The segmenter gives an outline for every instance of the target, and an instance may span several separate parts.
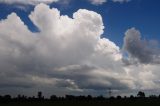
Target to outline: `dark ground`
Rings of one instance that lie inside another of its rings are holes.
[[[122,99],[106,100],[63,100],[53,101],[49,100],[33,101],[8,101],[2,102],[1,101],[0,106],[160,106],[160,99],[156,98],[158,99],[143,98],[143,99],[138,98],[136,99]]]
[[[146,97],[144,92],[138,92],[137,96],[135,96],[135,97],[131,95],[130,97],[121,97],[121,96],[106,98],[102,96],[94,97],[90,96],[92,95],[84,96],[79,96],[67,95],[64,97],[58,97],[55,95],[50,96],[50,97],[51,98],[47,99],[42,96],[42,92],[38,92],[37,97],[33,96],[34,97],[29,97],[22,95],[18,95],[17,97],[13,98],[9,95],[0,96],[0,106],[160,106],[160,96],[150,95],[152,96]]]

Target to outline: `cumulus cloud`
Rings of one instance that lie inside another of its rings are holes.
[[[46,3],[47,4],[60,1],[61,0],[0,0],[0,2],[10,4],[22,4],[27,5],[25,4],[34,5],[41,3]]]
[[[149,40],[151,41],[143,40],[141,38],[141,33],[137,30],[134,28],[130,28],[132,29],[128,29],[125,34],[124,41],[124,49],[128,52],[130,60],[132,61],[132,60],[136,62],[138,61],[138,62],[146,64],[151,63],[158,63],[159,65],[160,61],[160,51],[158,42],[155,40]]]
[[[29,17],[33,23],[38,27],[39,31],[35,33],[31,32],[20,18],[14,13],[10,14],[6,19],[0,21],[0,70],[0,92],[4,94],[4,91],[11,93],[18,93],[22,92],[29,95],[30,93],[31,95],[38,90],[46,91],[52,94],[63,95],[67,93],[78,93],[85,94],[93,92],[104,91],[110,88],[114,90],[146,89],[159,88],[159,71],[158,73],[159,66],[152,64],[140,64],[137,66],[134,64],[127,66],[122,62],[123,54],[122,56],[121,50],[115,43],[106,38],[102,38],[103,31],[104,27],[102,18],[100,14],[84,9],[80,9],[73,14],[72,18],[65,15],[60,15],[60,11],[55,8],[51,8],[44,4],[38,4],[35,8],[31,13]],[[134,44],[136,49],[140,50],[138,45],[145,47],[140,38],[140,33],[133,28],[126,32],[124,47],[132,57],[139,58],[136,53],[132,53],[132,46],[130,50],[130,45]],[[131,40],[137,43],[129,42]],[[141,49],[145,51],[149,49],[147,49]],[[144,62],[140,58],[139,61]],[[145,54],[140,56],[146,56]]]
[[[94,12],[83,9],[79,9],[78,11],[73,14],[73,19],[65,15],[60,15],[60,11],[54,8],[50,9],[48,5],[42,4],[38,4],[33,11],[29,16],[32,22],[37,26],[40,31],[35,33],[31,32],[19,17],[14,13],[10,14],[6,19],[0,21],[0,58],[1,80],[0,85],[4,87],[10,87],[8,86],[17,87],[18,84],[20,88],[21,87],[32,88],[45,87],[49,87],[53,86],[70,90],[81,91],[88,89],[97,90],[107,89],[109,87],[115,89],[128,89],[128,83],[125,82],[123,76],[125,73],[122,68],[118,68],[118,72],[114,66],[121,66],[121,60],[122,56],[120,52],[120,48],[115,44],[111,41],[105,38],[101,38],[104,28],[102,19],[101,15]]]

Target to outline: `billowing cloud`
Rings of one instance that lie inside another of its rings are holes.
[[[38,4],[35,8],[31,13],[29,17],[33,23],[39,28],[39,32],[31,32],[20,18],[16,13],[12,13],[5,19],[0,21],[0,70],[0,91],[3,95],[4,91],[11,93],[18,93],[22,92],[26,94],[31,95],[38,90],[46,91],[52,94],[63,95],[67,93],[78,93],[85,94],[89,93],[94,92],[104,91],[110,88],[117,91],[123,90],[144,89],[156,89],[160,88],[159,83],[159,77],[160,73],[158,71],[159,67],[155,64],[140,64],[137,66],[135,64],[129,65],[125,65],[122,61],[123,56],[119,47],[113,42],[106,38],[102,38],[103,31],[104,27],[102,18],[100,14],[84,9],[80,9],[73,14],[72,18],[65,15],[60,15],[60,11],[55,8],[51,8],[44,4]],[[147,46],[142,43],[139,32],[133,28],[127,31],[124,42],[124,47],[133,58],[137,58],[141,62],[145,62],[134,53],[132,53],[132,46],[130,50],[130,45],[134,44],[134,48],[140,50],[138,45],[145,47]],[[130,42],[130,40],[137,43]],[[142,50],[146,51],[146,49],[142,49]],[[145,54],[140,56],[146,56]],[[148,60],[147,63],[151,63]]]
[[[155,40],[149,40],[151,41],[143,40],[141,38],[141,33],[137,30],[134,28],[130,28],[132,29],[128,29],[125,34],[124,43],[124,49],[128,52],[130,60],[132,60],[136,62],[137,61],[141,63],[146,63],[144,64],[153,63],[158,63],[159,65],[160,61],[160,50],[158,45],[159,45],[157,41]]]
[[[102,19],[101,15],[94,12],[83,9],[79,10],[73,14],[73,19],[65,15],[60,15],[60,11],[54,8],[50,9],[48,5],[42,4],[38,4],[33,11],[29,16],[32,22],[39,28],[40,32],[32,33],[27,27],[19,17],[14,13],[10,14],[6,19],[0,21],[0,59],[1,79],[0,86],[7,87],[18,87],[16,86],[30,88],[55,86],[61,88],[78,91],[81,91],[89,89],[96,90],[102,90],[110,88],[117,89],[128,89],[128,83],[122,80],[126,79],[122,76],[126,74],[125,73],[122,67],[118,69],[114,67],[121,66],[121,61],[122,55],[121,55],[119,47],[109,40],[105,38],[101,38],[104,28]]]
[[[10,4],[22,4],[26,5],[24,4],[35,5],[41,3],[46,3],[47,4],[60,1],[61,0],[0,0],[0,2]]]

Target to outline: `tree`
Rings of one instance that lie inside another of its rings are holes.
[[[43,95],[42,97],[42,92],[40,90],[37,95],[37,98],[40,99],[44,99]]]
[[[50,100],[57,100],[57,96],[55,95],[51,95],[50,98]]]
[[[144,98],[145,97],[145,93],[141,91],[139,91],[137,95],[137,97]]]

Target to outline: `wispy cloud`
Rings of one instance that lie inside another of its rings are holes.
[[[112,0],[113,2],[117,2],[121,3],[130,2],[132,0]]]
[[[46,3],[47,4],[60,1],[61,0],[0,0],[1,3],[14,4],[20,4],[29,5],[27,4],[31,5],[35,5],[41,3]]]
[[[96,5],[101,5],[105,3],[108,3],[106,2],[110,0],[89,0],[91,3],[91,4]],[[124,3],[132,1],[130,0],[111,0],[109,1],[113,2],[117,3],[116,2],[120,3]]]
[[[88,0],[92,3],[90,4],[97,5],[101,5],[107,2],[107,0]]]

